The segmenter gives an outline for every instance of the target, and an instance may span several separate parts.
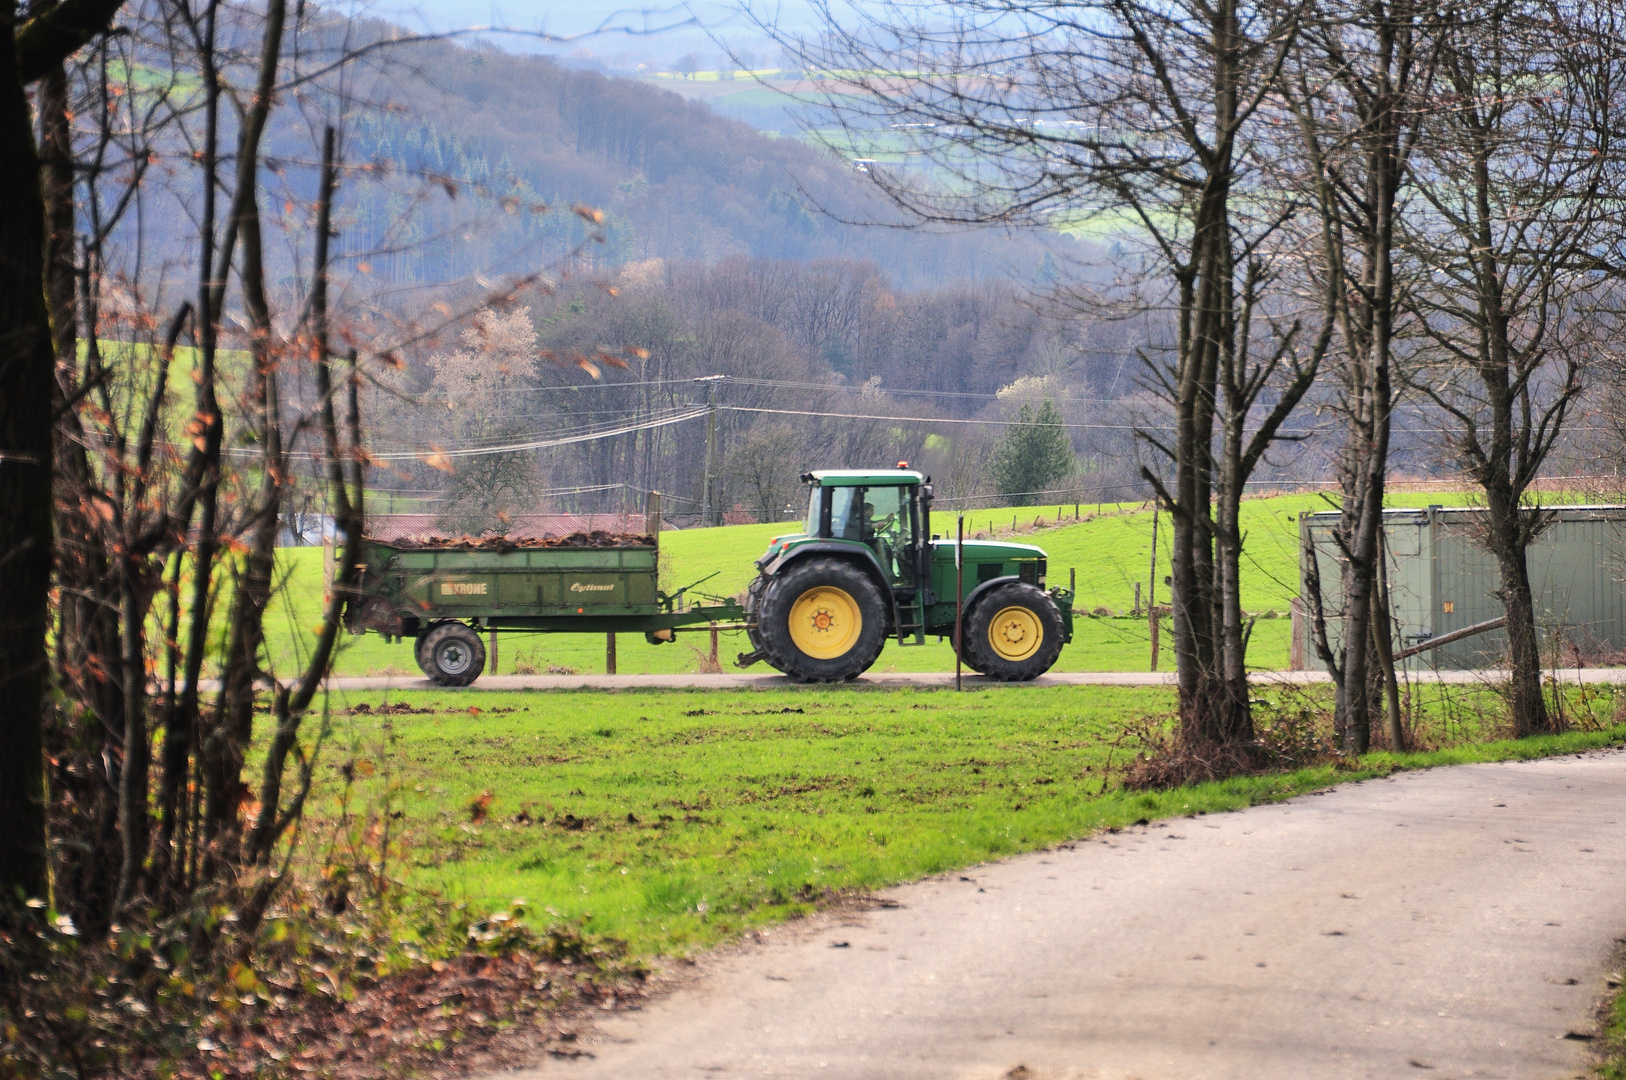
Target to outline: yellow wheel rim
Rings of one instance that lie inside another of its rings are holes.
[[[990,648],[1000,659],[1011,662],[1018,662],[1028,659],[1037,652],[1043,643],[1044,633],[1042,624],[1034,612],[1022,606],[1011,606],[1002,610],[995,615],[989,626],[988,635]]]
[[[857,642],[862,628],[862,616],[856,601],[842,589],[826,586],[818,586],[803,593],[792,605],[789,620],[789,630],[792,641],[801,652],[810,657],[823,660],[839,658],[849,652]]]

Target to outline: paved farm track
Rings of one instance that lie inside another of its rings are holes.
[[[579,1043],[594,1056],[545,1062],[526,1078],[933,1078],[1071,1077],[1206,1078],[1504,1077],[1531,1080],[1576,1076],[1586,1065],[1596,1006],[1626,930],[1626,752],[1608,752],[1533,762],[1468,766],[1399,775],[1273,805],[1137,828],[888,891],[879,908],[813,918],[703,959],[676,991],[638,1012],[607,1017]]]
[[[485,675],[470,689],[481,690],[661,689],[684,688],[721,689],[753,689],[796,686],[787,676],[769,671],[763,673],[595,675]],[[1116,686],[1174,686],[1173,672],[1097,672],[1089,673],[1051,673],[1029,683],[1002,683],[969,673],[963,678],[966,686],[1036,686],[1093,685]],[[333,690],[368,690],[403,689],[457,692],[434,686],[428,679],[409,676],[332,677],[328,684]],[[953,686],[953,673],[869,673],[846,685],[867,686]],[[1506,680],[1505,671],[1444,671],[1410,673],[1411,681],[1459,684],[1493,684]],[[1256,684],[1274,682],[1306,684],[1331,682],[1326,672],[1318,671],[1260,671],[1250,676]],[[1626,668],[1599,668],[1581,670],[1580,681],[1591,684],[1626,684]],[[1576,682],[1576,669],[1556,671],[1559,681]],[[206,690],[218,689],[218,684],[207,680],[199,684]]]

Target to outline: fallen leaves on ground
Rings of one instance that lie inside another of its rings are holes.
[[[269,1010],[262,1016],[240,1021],[236,1031],[212,1031],[200,1040],[200,1054],[182,1064],[176,1080],[235,1080],[267,1074],[335,1080],[382,1080],[404,1076],[453,1077],[534,1063],[545,1056],[580,1056],[575,1036],[589,1015],[642,999],[644,985],[636,976],[608,981],[585,965],[518,951],[499,956],[472,952],[357,985],[352,1000],[310,999],[299,1009]]]

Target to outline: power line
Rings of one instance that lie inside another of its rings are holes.
[[[588,441],[667,426],[706,415],[707,408],[693,408],[674,415],[622,425],[612,428],[559,437],[526,441],[496,446],[438,450],[431,452],[445,458],[459,458],[542,449]],[[427,456],[423,451],[372,453],[373,458],[379,460],[416,460]]]
[[[1150,429],[1149,425],[1119,424],[1041,423],[1032,420],[1012,419],[969,419],[828,412],[824,411],[778,409],[728,405],[718,405],[719,409],[736,412],[845,419],[860,419],[931,425],[948,424],[1006,427],[1019,426],[1039,426],[1075,430],[1112,430],[1135,431]],[[1314,429],[1281,429],[1279,434],[1292,436],[1316,434]],[[1156,430],[1172,430],[1171,426],[1166,425]]]

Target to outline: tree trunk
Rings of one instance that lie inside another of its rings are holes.
[[[1372,633],[1371,637],[1386,707],[1390,748],[1397,753],[1410,749],[1401,713],[1392,636],[1393,628],[1389,605],[1389,595],[1385,550],[1379,545],[1377,587],[1373,592]]]
[[[14,913],[18,897],[45,899],[48,887],[43,740],[44,687],[47,670],[46,637],[52,551],[52,408],[55,358],[44,289],[44,211],[30,105],[19,77],[17,56],[9,45],[0,49],[0,211],[0,919]],[[16,8],[0,4],[0,41],[11,42],[15,29]]]
[[[257,85],[239,135],[236,187],[227,237],[242,242],[240,275],[251,334],[250,351],[254,368],[254,398],[262,450],[261,492],[254,507],[248,551],[238,575],[229,624],[229,639],[216,720],[205,742],[206,831],[212,858],[232,863],[238,861],[242,823],[239,804],[247,790],[241,774],[252,731],[254,686],[263,639],[263,613],[270,599],[282,475],[280,410],[265,284],[257,182],[260,143],[271,106],[282,41],[287,0],[270,0],[267,6]],[[212,311],[218,316],[231,261],[229,243],[223,245],[211,300]]]
[[[1547,709],[1541,686],[1542,669],[1538,635],[1533,612],[1533,594],[1528,573],[1526,551],[1515,536],[1506,535],[1510,530],[1502,529],[1492,542],[1500,574],[1500,584],[1497,593],[1506,610],[1510,673],[1508,698],[1517,737],[1557,732],[1558,728]]]

